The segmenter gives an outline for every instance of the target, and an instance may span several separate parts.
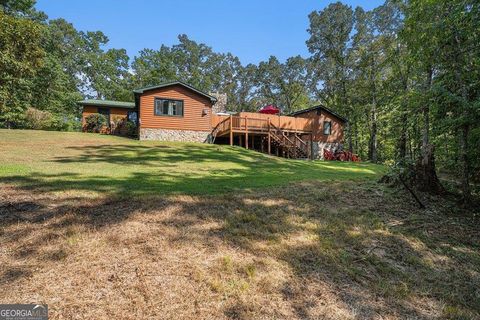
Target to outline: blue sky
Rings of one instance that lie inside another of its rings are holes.
[[[230,52],[239,57],[243,64],[254,63],[267,59],[271,55],[275,55],[282,61],[291,56],[297,55],[308,56],[308,51],[304,42],[308,39],[308,14],[315,10],[321,10],[333,1],[311,0],[209,0],[167,0],[163,1],[145,0],[78,0],[72,1],[50,0],[37,0],[37,9],[42,10],[52,19],[61,17],[74,24],[77,29],[85,31],[102,31],[110,38],[109,47],[125,48],[131,58],[144,48],[158,49],[161,44],[170,45],[177,43],[178,34],[187,34],[190,39],[207,44],[218,52]],[[378,0],[348,0],[343,2],[354,7],[359,6],[369,10],[384,3]]]

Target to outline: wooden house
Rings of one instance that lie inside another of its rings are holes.
[[[98,100],[87,100],[79,102],[83,107],[83,120],[92,113],[101,113],[107,117],[109,129],[105,132],[115,132],[111,128],[115,126],[115,121],[121,121],[128,120],[136,123],[139,140],[183,141],[194,142],[223,143],[234,145],[239,145],[247,148],[292,158],[322,158],[324,148],[333,149],[340,147],[343,141],[345,118],[322,106],[315,107],[295,112],[287,116],[283,115],[274,115],[250,112],[240,112],[235,114],[215,113],[213,107],[217,101],[217,98],[180,81],[176,81],[134,90],[134,102],[122,102]]]

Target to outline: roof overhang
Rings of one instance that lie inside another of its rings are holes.
[[[291,116],[295,116],[301,114],[317,110],[320,110],[330,114],[334,116],[340,120],[346,123],[348,122],[348,119],[329,109],[322,105],[318,105],[313,107],[305,109],[290,113],[289,115]]]
[[[85,106],[89,106],[110,107],[123,108],[130,109],[134,109],[135,107],[135,103],[131,102],[114,101],[110,100],[89,99],[76,102],[80,105]]]
[[[171,81],[173,82],[168,82],[153,86],[137,89],[133,90],[134,94],[137,95],[142,94],[148,91],[159,89],[170,86],[179,85],[197,93],[198,94],[210,99],[211,102],[214,103],[217,101],[217,98],[206,93],[186,83],[179,81]]]

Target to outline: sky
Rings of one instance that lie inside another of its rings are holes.
[[[186,34],[191,39],[199,43],[205,43],[217,52],[230,52],[240,58],[242,64],[255,63],[266,60],[272,55],[283,61],[289,57],[299,55],[305,57],[309,55],[305,42],[309,37],[307,30],[309,25],[308,14],[315,10],[321,10],[334,1],[314,0],[197,0],[73,0],[66,1],[57,0],[37,0],[36,8],[46,13],[50,19],[63,18],[72,23],[76,29],[84,31],[102,31],[110,40],[107,48],[125,48],[131,59],[143,48],[158,49],[163,44],[170,46],[177,43],[178,34]],[[349,0],[342,2],[353,7],[360,6],[367,10],[373,9],[385,2],[378,0]]]

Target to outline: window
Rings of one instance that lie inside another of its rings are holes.
[[[160,116],[177,116],[182,117],[183,115],[183,101],[181,100],[164,99],[156,98],[155,100],[154,113],[155,115]]]
[[[108,126],[110,126],[110,109],[108,108],[103,108],[99,107],[98,109],[98,113],[104,115],[106,119],[107,125]]]
[[[129,111],[128,110],[127,115],[128,120],[134,123],[137,123],[137,112],[135,111]]]
[[[323,128],[323,134],[326,135],[330,135],[331,133],[331,122],[329,121],[324,121]]]

